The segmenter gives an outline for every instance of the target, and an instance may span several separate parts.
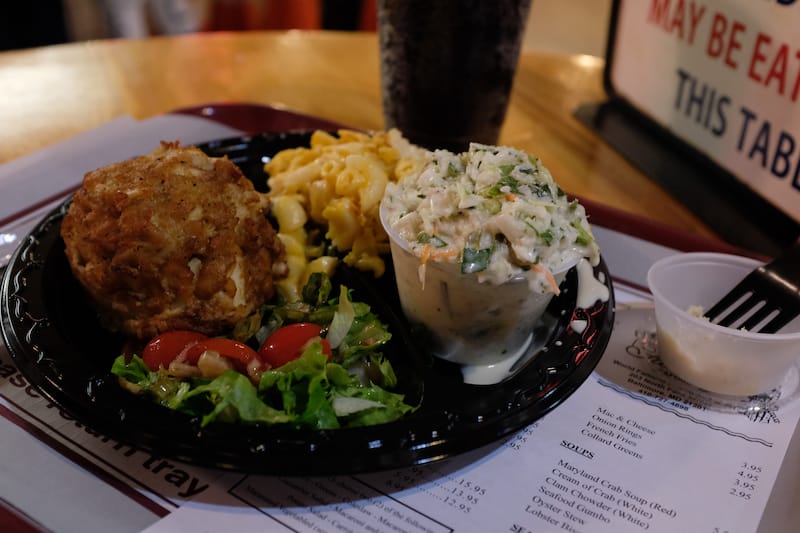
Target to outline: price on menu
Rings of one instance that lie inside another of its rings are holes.
[[[758,465],[747,462],[742,462],[739,466],[738,470],[729,489],[729,495],[746,500],[750,500],[757,489],[757,485],[762,471],[762,467]]]
[[[391,491],[402,491],[428,480],[422,467],[414,466],[408,468],[396,471],[392,476],[387,477],[384,481],[385,488],[389,489]]]
[[[505,441],[505,445],[513,450],[520,451],[533,434],[533,430],[537,427],[538,423],[534,423],[529,426],[523,429]]]
[[[450,509],[464,514],[471,513],[487,493],[487,489],[477,482],[466,477],[455,477],[444,475],[435,467],[420,467],[416,466],[397,471],[383,480],[383,488],[392,491],[402,491],[407,489],[416,488],[442,503]]]

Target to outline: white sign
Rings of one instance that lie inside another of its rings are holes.
[[[708,157],[794,219],[800,221],[800,0],[619,0],[609,78],[613,91],[675,135]]]

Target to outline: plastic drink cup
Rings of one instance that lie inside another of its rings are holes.
[[[386,128],[397,127],[411,142],[430,149],[443,148],[456,152],[466,150],[470,141],[496,145],[505,116],[517,66],[520,48],[531,0],[378,0],[378,11],[383,105]]]

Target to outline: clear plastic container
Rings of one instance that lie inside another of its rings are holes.
[[[728,395],[745,396],[761,394],[778,387],[792,367],[800,361],[800,319],[795,319],[776,334],[763,334],[719,326],[702,317],[688,312],[694,306],[707,310],[761,263],[745,257],[714,253],[686,253],[668,257],[654,263],[648,273],[648,283],[654,298],[659,351],[665,366],[683,380],[708,391]]]
[[[420,258],[411,252],[408,243],[397,235],[385,221],[385,210],[381,208],[381,220],[389,237],[393,264],[403,312],[411,323],[422,327],[427,334],[424,345],[434,355],[451,362],[473,367],[508,364],[513,363],[531,342],[534,326],[541,317],[553,296],[551,292],[541,293],[530,289],[527,279],[522,278],[499,285],[478,281],[476,274],[461,274],[459,263],[428,261],[422,275]],[[567,272],[575,264],[568,264],[561,271],[552,273],[557,283],[561,283]],[[477,378],[484,382],[492,382],[493,378]],[[499,379],[505,375],[499,371],[491,375],[497,375]]]

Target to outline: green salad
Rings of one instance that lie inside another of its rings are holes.
[[[213,422],[234,422],[320,429],[364,426],[392,422],[417,408],[404,402],[404,395],[391,391],[398,383],[391,364],[381,351],[392,335],[366,303],[352,301],[348,287],[340,286],[338,296],[331,296],[332,284],[325,274],[314,274],[304,288],[302,301],[268,304],[237,325],[230,336],[212,338],[190,331],[167,332],[151,340],[140,354],[118,356],[110,370],[128,391],[147,396],[165,407],[201,417],[203,426]]]

